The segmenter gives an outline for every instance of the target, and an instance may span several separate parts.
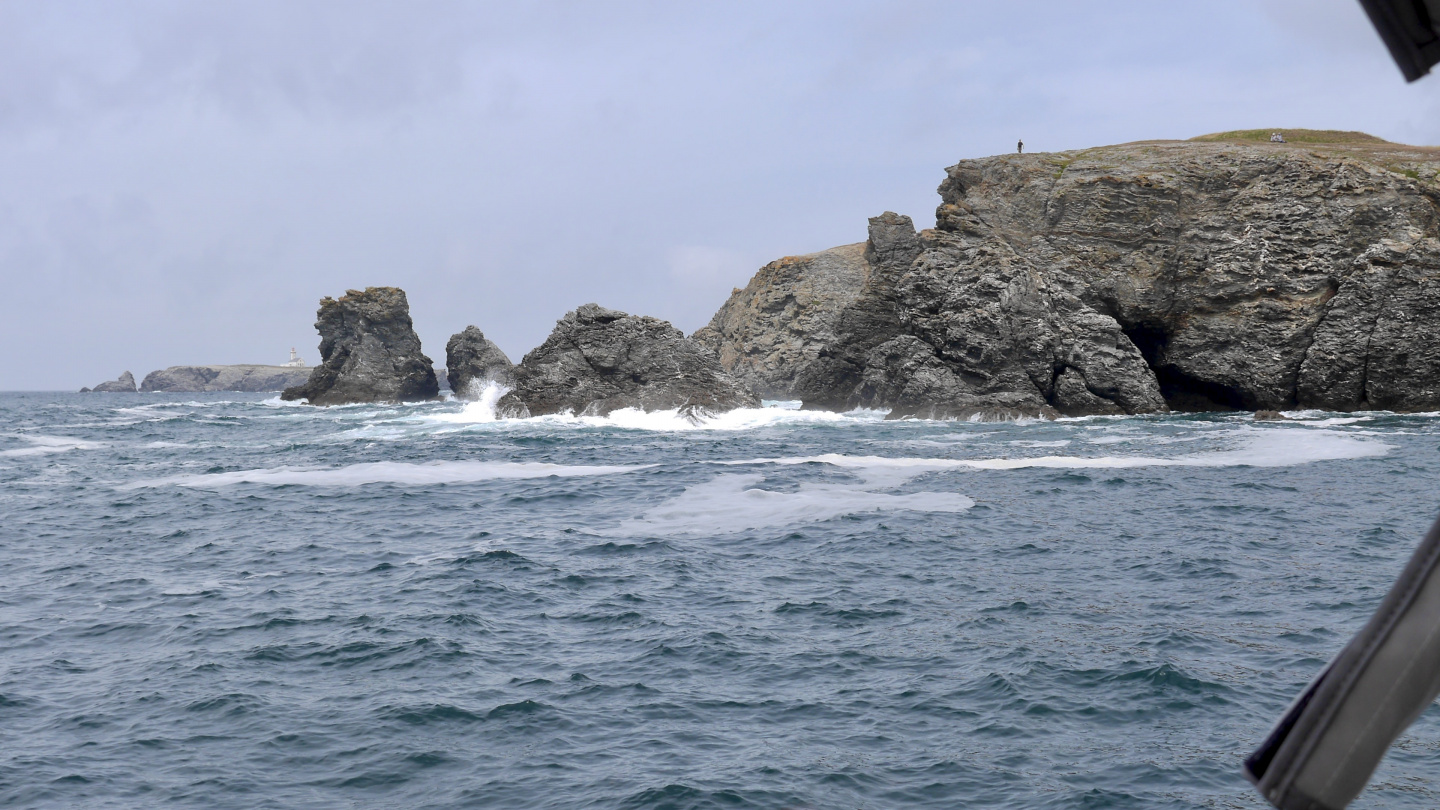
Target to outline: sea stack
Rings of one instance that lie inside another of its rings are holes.
[[[446,377],[455,398],[463,400],[474,400],[487,383],[494,382],[507,388],[514,387],[513,364],[499,347],[484,336],[480,329],[472,325],[450,337],[446,347]]]
[[[439,387],[431,359],[424,355],[410,316],[405,291],[394,287],[368,287],[362,291],[350,290],[338,299],[326,297],[321,300],[315,325],[322,338],[319,349],[322,360],[304,384],[286,389],[280,397],[285,400],[305,399],[311,405],[334,405],[355,403],[417,401],[438,397]]]
[[[665,321],[604,308],[592,303],[566,314],[541,346],[530,352],[514,370],[515,388],[498,402],[497,412],[504,417],[521,417],[568,412],[602,416],[626,407],[649,411],[679,409],[691,416],[759,405],[757,397],[722,368],[717,355]]]
[[[1145,142],[1071,152],[997,156],[963,161],[947,170],[934,229],[916,233],[907,218],[888,213],[872,219],[861,268],[838,272],[836,258],[856,254],[853,246],[771,264],[735,293],[697,338],[714,348],[726,368],[760,390],[783,392],[817,408],[887,407],[893,416],[956,418],[1141,413],[1165,411],[1294,409],[1432,411],[1440,405],[1440,253],[1440,155],[1351,133],[1333,145],[1253,142],[1243,132],[1185,142]]]
[[[135,380],[131,372],[126,370],[116,380],[103,382],[92,388],[82,388],[80,393],[103,392],[136,393],[137,389]]]

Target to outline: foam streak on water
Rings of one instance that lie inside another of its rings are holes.
[[[1245,415],[1112,417],[1017,423],[885,421],[883,413],[821,414],[781,403],[693,420],[675,412],[497,419],[498,385],[474,401],[314,409],[259,395],[0,395],[0,651],[0,807],[989,808],[1262,808],[1238,767],[1286,703],[1367,617],[1440,507],[1440,417],[1295,412],[1296,421],[1256,424]],[[1356,808],[1440,807],[1440,721],[1427,713],[1387,761]]]

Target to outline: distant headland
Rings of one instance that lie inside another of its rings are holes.
[[[962,161],[946,170],[934,228],[917,232],[909,217],[887,212],[870,219],[866,242],[773,261],[732,294],[706,326],[688,337],[666,322],[586,304],[565,315],[545,343],[514,364],[473,325],[449,340],[447,366],[456,397],[474,399],[489,381],[509,391],[498,403],[500,414],[605,413],[615,408],[725,410],[771,399],[799,399],[807,409],[889,409],[891,417],[989,419],[1220,410],[1440,410],[1440,243],[1440,148],[1399,145],[1359,132],[1273,128],[1215,133],[1184,141],[1148,141],[1054,153],[1008,154]],[[318,404],[429,399],[440,393],[435,371],[411,325],[406,295],[398,288],[375,287],[320,302],[321,364],[310,370],[255,366],[177,367],[148,375],[140,390],[274,390],[199,386],[277,385],[288,374],[284,397]]]

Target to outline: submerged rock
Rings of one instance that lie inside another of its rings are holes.
[[[121,374],[119,378],[113,381],[102,382],[93,388],[82,388],[80,393],[97,392],[120,392],[133,393],[137,391],[135,380],[131,372],[127,370]]]
[[[1065,153],[1013,155],[963,161],[947,171],[934,230],[915,233],[907,218],[888,213],[872,220],[863,264],[842,277],[821,274],[814,256],[767,266],[695,336],[714,348],[726,367],[762,390],[788,393],[813,408],[890,407],[892,416],[961,416],[1003,412],[1074,415],[1178,410],[1385,409],[1410,411],[1440,408],[1440,297],[1440,156],[1391,144],[1314,145],[1152,142]]]
[[[285,389],[281,396],[286,400],[306,399],[312,405],[332,405],[353,403],[415,401],[438,397],[439,388],[431,359],[423,354],[418,336],[414,331],[404,290],[392,287],[369,287],[362,291],[350,290],[339,299],[327,297],[321,300],[316,325],[322,339],[319,349],[323,362],[314,368],[305,384]]]
[[[617,409],[636,408],[647,411],[681,409],[688,413],[715,412],[759,405],[757,397],[723,369],[714,353],[665,321],[587,304],[565,315],[542,345],[529,353],[514,370],[515,388],[498,402],[497,411],[501,416],[519,417],[567,412],[604,416]]]
[[[217,391],[258,392],[281,391],[287,388],[304,384],[311,374],[310,368],[249,364],[228,365],[174,366],[148,373],[139,387],[142,392],[213,392]]]
[[[514,366],[502,350],[485,336],[477,327],[471,325],[451,337],[447,343],[446,374],[450,388],[457,399],[477,400],[485,384],[492,381],[508,388],[514,387]]]

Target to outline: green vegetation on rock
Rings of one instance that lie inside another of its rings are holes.
[[[1202,142],[1225,141],[1268,142],[1272,134],[1277,132],[1281,133],[1288,143],[1347,144],[1367,143],[1372,144],[1385,144],[1390,142],[1366,133],[1353,131],[1297,129],[1273,128],[1275,129],[1260,129],[1240,130],[1208,134],[1195,137],[1189,140]]]

